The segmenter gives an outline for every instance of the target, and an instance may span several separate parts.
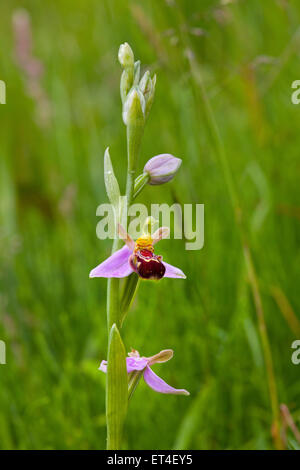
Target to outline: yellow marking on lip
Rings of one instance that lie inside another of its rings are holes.
[[[153,245],[153,241],[151,237],[152,236],[144,236],[139,238],[138,238],[135,243],[135,251],[142,249],[144,249],[148,250],[152,252],[154,251]]]

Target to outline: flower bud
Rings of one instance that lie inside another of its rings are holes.
[[[123,120],[125,125],[136,124],[144,124],[145,102],[143,95],[138,88],[132,88],[127,97],[123,107]]]
[[[123,45],[122,43],[119,49],[118,56],[119,61],[123,68],[132,67],[134,67],[134,55],[132,50],[128,43],[124,43]]]
[[[134,63],[134,76],[133,85],[138,85],[140,78],[140,68],[141,62],[139,60]]]
[[[139,86],[139,87],[145,98],[147,100],[149,94],[152,88],[152,82],[149,71],[146,71],[140,81]]]
[[[120,92],[122,103],[124,104],[126,100],[126,98],[133,84],[133,74],[132,69],[128,68],[127,68],[123,70],[123,71],[120,82]]]
[[[145,113],[146,118],[148,117],[154,98],[156,80],[156,76],[154,75],[153,79],[151,79],[149,71],[146,71],[140,81],[139,86],[140,89],[144,96],[146,104]]]
[[[144,168],[144,172],[148,174],[150,178],[148,183],[152,185],[157,185],[165,183],[169,181],[174,177],[178,170],[181,164],[182,160],[173,156],[170,154],[160,154],[150,159],[146,164]]]
[[[151,88],[147,95],[146,109],[145,112],[146,118],[147,118],[150,112],[154,100],[156,81],[156,75],[154,75],[151,81]]]

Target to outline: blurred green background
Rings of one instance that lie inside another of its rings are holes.
[[[123,448],[136,449],[274,449],[271,426],[277,418],[285,446],[297,449],[296,434],[286,429],[287,410],[283,418],[278,407],[285,402],[296,426],[300,424],[300,366],[291,364],[292,342],[300,338],[299,293],[300,257],[299,127],[300,107],[291,103],[291,83],[300,77],[300,4],[295,0],[241,1],[128,0],[2,1],[0,7],[0,79],[7,83],[7,105],[0,105],[0,338],[7,343],[7,365],[0,365],[0,449],[105,449],[105,376],[96,369],[106,356],[106,280],[88,278],[89,271],[109,254],[112,242],[96,239],[96,206],[107,201],[103,180],[103,153],[108,144],[122,190],[125,185],[126,157],[125,128],[122,122],[119,83],[121,68],[117,60],[118,44],[128,41],[143,65],[158,75],[156,97],[145,132],[139,166],[140,171],[150,157],[166,151],[184,160],[176,179],[162,187],[146,187],[138,202],[205,203],[205,247],[199,251],[184,251],[184,240],[161,241],[160,252],[170,263],[180,266],[188,276],[186,281],[163,280],[157,284],[144,282],[124,327],[124,343],[148,356],[168,347],[175,350],[173,361],[154,368],[171,385],[190,390],[190,398],[158,395],[141,382],[130,405]],[[267,369],[258,320],[264,316],[271,352]],[[31,20],[32,50],[30,59],[27,33],[16,9],[25,7]],[[273,414],[269,393],[270,361],[276,378],[272,388]],[[230,196],[230,174],[238,197],[234,208]],[[255,272],[245,262],[249,247]],[[243,220],[243,240],[241,236],[240,216]]]

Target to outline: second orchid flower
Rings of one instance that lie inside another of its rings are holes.
[[[176,278],[181,278],[185,279],[186,277],[182,270],[167,263],[162,260],[162,256],[154,254],[154,245],[160,240],[167,237],[169,233],[169,229],[165,227],[160,228],[152,235],[145,235],[139,238],[134,242],[119,224],[119,234],[125,243],[125,246],[114,253],[90,272],[90,277],[100,277],[113,278],[111,277],[121,278],[129,276],[132,272],[136,272],[140,278],[145,279],[157,280],[163,277]]]

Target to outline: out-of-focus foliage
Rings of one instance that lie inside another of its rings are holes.
[[[191,397],[163,396],[140,384],[129,407],[124,446],[131,449],[188,448],[230,449],[272,448],[271,409],[256,312],[248,281],[240,238],[226,184],[226,178],[212,140],[201,89],[192,68],[200,70],[237,190],[258,279],[272,353],[279,403],[286,403],[299,426],[299,367],[291,363],[291,341],[299,339],[300,213],[299,187],[300,107],[291,103],[291,83],[300,77],[300,6],[296,0],[211,1],[157,0],[22,1],[10,0],[0,4],[0,79],[7,83],[7,105],[0,105],[0,336],[7,344],[7,365],[0,365],[0,447],[18,449],[96,449],[105,447],[104,375],[96,369],[106,356],[106,280],[88,280],[88,271],[107,256],[112,242],[96,239],[96,206],[107,201],[103,179],[103,154],[107,145],[123,191],[126,165],[125,127],[122,122],[119,92],[120,67],[117,60],[118,44],[128,41],[139,59],[157,74],[156,96],[144,137],[139,168],[153,155],[170,152],[184,161],[175,180],[161,187],[147,187],[139,198],[139,202],[205,203],[205,247],[199,251],[184,251],[184,240],[162,241],[159,248],[167,261],[181,267],[188,276],[186,281],[161,280],[158,284],[143,282],[137,300],[124,325],[124,340],[127,348],[134,347],[147,357],[164,348],[174,348],[175,358],[160,371],[169,384],[190,390]],[[32,58],[16,49],[16,28],[20,37],[20,15],[15,12],[22,5],[31,17]],[[289,434],[291,448],[297,448],[296,436]]]

